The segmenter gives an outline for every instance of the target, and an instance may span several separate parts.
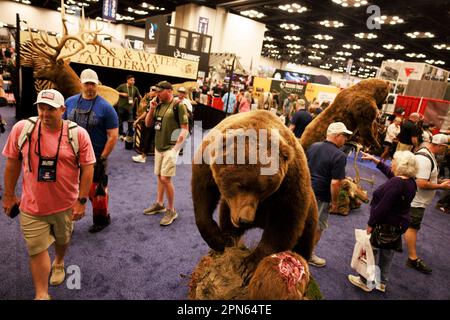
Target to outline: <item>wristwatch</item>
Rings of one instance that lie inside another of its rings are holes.
[[[77,200],[80,204],[85,205],[87,201],[87,198],[85,197],[81,197],[83,198],[78,198]]]

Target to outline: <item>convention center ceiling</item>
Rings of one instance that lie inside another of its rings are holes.
[[[304,0],[284,1],[234,0],[204,1],[149,0],[145,2],[139,1],[119,0],[117,22],[141,27],[145,27],[145,18],[162,14],[169,15],[177,6],[192,3],[213,8],[221,7],[235,14],[246,16],[267,26],[261,55],[294,62],[344,72],[349,60],[354,64],[365,66],[370,72],[370,76],[375,75],[375,67],[380,67],[381,61],[389,59],[416,62],[425,62],[446,69],[450,69],[450,0],[415,0],[411,1],[385,0]],[[66,0],[66,11],[84,6],[86,15],[93,19],[101,17],[103,0],[80,1]],[[58,9],[62,3],[58,0],[16,0],[14,1],[51,9]]]

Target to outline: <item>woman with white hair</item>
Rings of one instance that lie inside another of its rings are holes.
[[[387,167],[385,164],[375,157],[367,153],[363,153],[362,159],[371,161],[377,164],[377,168],[389,179],[374,191],[371,203],[370,216],[367,225],[367,234],[371,234],[371,242],[374,252],[375,260],[380,272],[379,279],[376,279],[375,288],[384,293],[388,277],[389,271],[395,250],[401,252],[402,243],[401,236],[407,229],[411,221],[410,212],[410,205],[416,193],[417,185],[416,187],[415,177],[418,170],[418,166],[414,154],[409,151],[397,151],[394,155],[392,163],[392,168]],[[372,291],[373,284],[367,283],[366,279],[361,276],[348,275],[348,278],[351,283],[356,286],[367,292]],[[391,241],[384,243],[386,233]]]

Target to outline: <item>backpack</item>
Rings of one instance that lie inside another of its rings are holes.
[[[22,159],[22,155],[21,153],[24,145],[26,141],[31,142],[31,136],[34,129],[36,125],[38,118],[39,117],[31,117],[27,119],[27,121],[22,129],[18,139],[18,147],[20,155],[20,159]],[[79,167],[79,154],[78,131],[78,124],[67,119],[68,123],[68,140],[73,150],[76,157],[76,161]]]
[[[192,113],[186,106],[186,110],[188,114],[188,126],[189,134],[192,134],[194,123],[193,111]],[[173,107],[173,113],[177,123],[179,127],[181,127],[180,120],[179,122],[178,106],[180,102],[177,102]]]
[[[417,152],[416,152],[413,154],[418,155],[424,156],[430,160],[431,164],[430,178],[428,179],[431,179],[431,173],[433,172],[435,165],[433,160],[429,154],[424,152],[419,152],[424,148],[419,149]]]

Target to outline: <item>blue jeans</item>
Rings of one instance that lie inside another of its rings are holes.
[[[379,281],[384,284],[386,284],[388,280],[388,277],[393,257],[394,253],[394,250],[386,249],[382,249],[373,247],[373,250],[375,262],[376,265],[379,269]],[[361,279],[363,283],[367,284],[367,280],[364,277],[360,276]],[[376,278],[378,282],[378,276],[376,273]]]

